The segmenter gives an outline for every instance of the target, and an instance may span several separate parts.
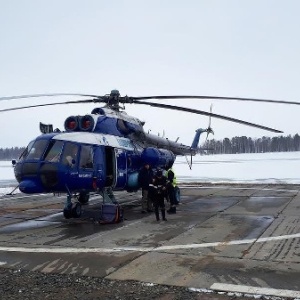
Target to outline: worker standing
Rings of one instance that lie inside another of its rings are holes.
[[[166,211],[170,214],[176,214],[176,206],[178,203],[176,199],[175,192],[175,188],[177,184],[177,181],[175,173],[171,166],[174,164],[169,163],[166,167],[167,187],[167,193],[170,204],[170,208]]]
[[[157,174],[153,177],[153,181],[150,185],[151,193],[151,197],[153,202],[156,219],[158,222],[160,220],[159,213],[159,209],[161,210],[162,218],[164,221],[168,221],[167,220],[165,216],[165,205],[164,200],[166,195],[167,187],[167,178],[162,174],[162,170],[157,170]]]
[[[153,207],[152,202],[150,198],[149,191],[149,184],[152,183],[153,176],[153,172],[151,168],[149,163],[145,163],[142,169],[140,170],[138,178],[139,186],[141,187],[142,191],[142,201],[141,199],[142,205],[142,213],[151,212],[153,211]]]

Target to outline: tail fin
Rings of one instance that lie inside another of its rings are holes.
[[[200,128],[196,130],[196,133],[192,143],[191,148],[195,149],[199,147],[198,146],[200,138],[201,133],[208,131],[206,129],[202,129]]]

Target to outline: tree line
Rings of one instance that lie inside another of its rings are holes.
[[[254,138],[243,136],[230,138],[225,138],[221,141],[212,139],[213,140],[207,140],[201,147],[210,149],[208,153],[215,154],[226,154],[249,153],[254,153],[277,152],[285,152],[300,151],[300,137],[297,133],[293,136],[290,135],[286,136],[271,137],[273,138],[263,136],[262,138],[252,139]]]
[[[22,153],[25,149],[25,147],[14,147],[10,148],[0,148],[0,160],[7,160],[18,159]]]
[[[272,137],[272,138],[263,136],[262,138],[253,139],[253,138],[244,136],[238,137],[229,138],[225,138],[221,141],[212,139],[213,140],[208,140],[200,147],[205,149],[209,149],[208,154],[226,154],[249,153],[279,152],[300,151],[300,137],[297,133],[293,136],[290,135],[286,136]],[[0,160],[7,160],[18,159],[21,154],[25,149],[25,147],[14,147],[10,148],[0,148]]]

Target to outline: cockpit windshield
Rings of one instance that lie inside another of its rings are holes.
[[[30,151],[34,143],[34,141],[31,141],[26,148],[21,154],[19,158],[19,162],[20,161],[24,160]]]
[[[29,150],[28,148],[28,153],[25,157],[25,155],[22,156],[23,159],[27,158],[26,159],[38,160],[41,159],[42,156],[48,143],[48,140],[36,140],[33,144],[31,148]]]

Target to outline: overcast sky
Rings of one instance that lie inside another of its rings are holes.
[[[109,93],[111,89],[119,89],[122,95],[138,96],[155,95],[208,95],[249,97],[300,101],[300,20],[299,15],[300,1],[294,0],[277,1],[273,0],[180,0],[110,0],[53,0],[49,1],[33,0],[0,0],[0,97],[26,94],[67,92],[72,93],[88,93],[102,95]],[[213,103],[213,112],[283,130],[285,135],[300,133],[300,106],[200,100],[172,100],[164,103],[208,110]],[[65,118],[71,115],[83,115],[90,112],[94,106],[80,104],[0,113],[0,147],[24,146],[39,134],[39,122],[50,123],[62,130]],[[145,129],[156,133],[165,131],[166,136],[190,145],[196,128],[207,128],[208,117],[141,106],[126,105],[127,113],[146,121]],[[212,118],[215,139],[246,135],[254,138],[277,135],[265,131]],[[60,101],[77,100],[73,97],[1,101],[0,109],[22,105]]]

